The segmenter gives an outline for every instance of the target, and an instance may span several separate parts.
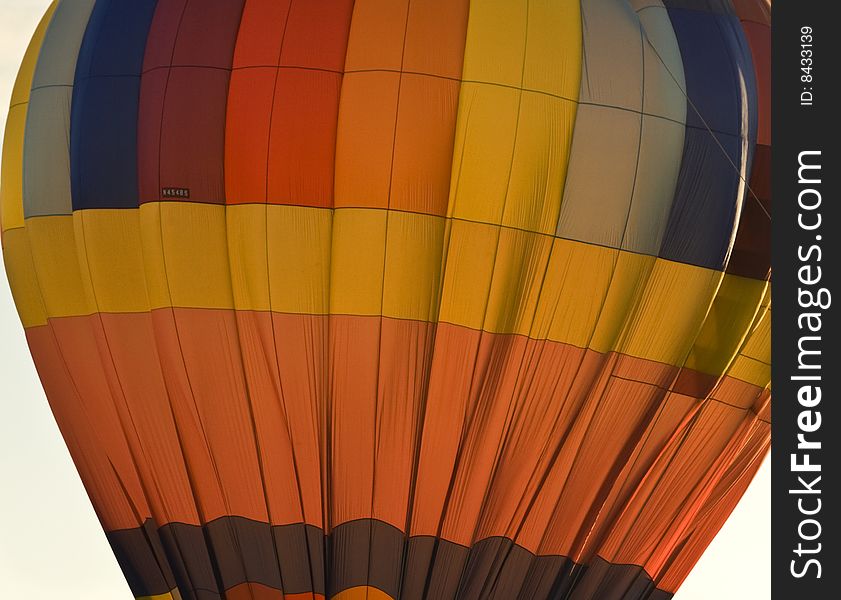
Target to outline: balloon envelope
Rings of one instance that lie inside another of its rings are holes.
[[[35,364],[62,432],[134,596],[147,599],[663,599],[672,595],[737,503],[770,444],[769,133],[770,6],[759,0],[61,0],[51,6],[34,36],[15,86],[3,149],[2,228],[5,266]]]

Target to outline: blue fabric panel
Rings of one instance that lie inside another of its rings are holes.
[[[72,105],[70,143],[73,209],[98,208],[129,208],[138,206],[137,159],[137,124],[141,73],[147,38],[157,0],[98,0],[86,30],[77,64]]]
[[[674,199],[660,253],[662,258],[722,270],[729,253],[739,207],[744,199],[744,187],[740,185],[742,179],[747,179],[757,131],[757,100],[753,66],[749,48],[737,18],[724,9],[729,3],[694,0],[666,0],[684,65],[687,97],[687,127],[683,156]]]
[[[721,270],[728,252],[735,223],[736,210],[738,205],[739,173],[728,160],[728,156],[737,166],[741,150],[741,139],[733,136],[717,134],[718,144],[706,129],[687,128],[684,144],[683,158],[678,178],[675,195],[660,253],[661,257],[677,261]]]

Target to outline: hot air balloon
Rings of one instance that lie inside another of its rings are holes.
[[[736,504],[767,453],[770,444],[769,97],[770,4],[760,0],[60,0],[52,4],[31,41],[15,87],[3,148],[2,237],[6,270],[39,376],[73,459],[134,596],[148,600],[670,599]]]

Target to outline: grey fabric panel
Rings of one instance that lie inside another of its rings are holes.
[[[45,35],[33,77],[33,90],[46,86],[73,85],[75,77],[76,64],[84,33],[96,0],[60,0]]]
[[[72,87],[46,87],[32,92],[27,119],[24,150],[23,203],[25,217],[44,215],[68,214],[72,213],[69,144],[69,128]]]
[[[638,19],[625,0],[582,0],[581,5],[583,31],[582,79],[581,83],[580,102],[615,106],[637,111],[642,110],[642,95],[640,87],[643,71],[641,35]]]
[[[659,0],[640,0],[631,3],[645,7],[638,14],[644,34],[644,113],[636,180],[623,248],[635,252],[651,255],[658,254],[665,231],[674,197],[683,154],[687,105],[683,65],[678,44],[667,11]]]
[[[622,247],[631,251],[651,255],[658,254],[667,225],[679,174],[684,145],[685,126],[668,120],[646,115],[643,119],[642,133],[634,191],[625,236]]]
[[[686,115],[685,83],[679,47],[666,10],[659,0],[633,2],[643,9],[637,15],[629,9],[621,12],[611,3],[589,0],[582,5],[586,13],[585,31],[586,77],[582,79],[582,100],[596,92],[612,106],[626,106],[626,110],[581,104],[577,115],[563,202],[556,234],[564,238],[652,255],[659,252],[673,201],[682,158]],[[588,36],[597,34],[603,39],[613,39],[613,44],[607,44],[606,56],[591,52],[586,43]],[[633,107],[631,98],[638,98]]]
[[[94,0],[61,0],[47,30],[35,70],[25,134],[23,192],[24,217],[72,213],[69,151],[71,100],[77,58],[86,27],[94,4]]]
[[[617,248],[622,243],[632,198],[640,137],[641,115],[630,111],[591,105],[583,105],[578,108],[565,189],[557,230],[558,237]]]
[[[682,123],[686,122],[687,103],[685,75],[678,42],[667,11],[659,0],[649,0],[645,2],[632,2],[632,4],[645,4],[644,8],[639,10],[638,15],[644,38],[644,113],[661,116]]]

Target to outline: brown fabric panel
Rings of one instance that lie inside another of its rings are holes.
[[[283,588],[286,593],[297,594],[312,592],[321,595],[325,594],[325,540],[322,530],[310,525],[294,524],[282,526],[274,526],[272,530],[283,583]]]
[[[727,268],[728,273],[756,279],[767,280],[770,275],[771,233],[771,221],[767,213],[771,212],[770,182],[771,176],[771,146],[758,145],[755,150],[750,180],[751,189],[745,199],[734,245]]]
[[[725,376],[715,390],[711,395],[712,399],[737,408],[740,408],[746,411],[754,408],[759,401],[765,390],[757,386],[729,376]]]
[[[136,593],[141,590],[147,595],[163,595],[176,587],[176,581],[159,535],[150,518],[139,528],[113,531],[105,534],[131,590]]]
[[[201,527],[187,524],[174,523],[158,528],[166,555],[172,568],[178,588],[185,600],[189,598],[202,598],[205,593],[209,597],[218,597],[223,589],[213,553]]]
[[[653,581],[640,566],[632,565],[618,565],[610,564],[600,557],[596,557],[588,567],[572,591],[569,600],[647,600],[656,587]]]
[[[705,398],[713,391],[719,378],[690,369],[683,368],[678,375],[676,380],[672,388],[674,392],[697,398]]]
[[[295,598],[323,597],[326,574],[330,598],[347,589],[366,586],[377,589],[396,599],[409,600],[432,598],[439,600],[541,600],[555,597],[637,599],[657,598],[653,582],[639,565],[613,565],[597,557],[590,566],[578,565],[564,556],[536,556],[505,537],[484,539],[469,548],[448,541],[423,536],[407,539],[401,531],[377,520],[362,520],[342,525],[326,537],[320,529],[302,525],[274,526],[237,517],[223,517],[203,527],[174,523],[155,531],[151,520],[143,527],[108,534],[135,596],[142,596],[177,587],[184,599],[252,598],[246,593],[254,593],[256,598],[275,598],[278,591]],[[176,575],[163,581],[150,559],[150,551],[167,569],[171,563]],[[321,558],[326,546],[330,560],[327,571],[319,569],[312,557]],[[360,549],[370,541],[370,556]]]

